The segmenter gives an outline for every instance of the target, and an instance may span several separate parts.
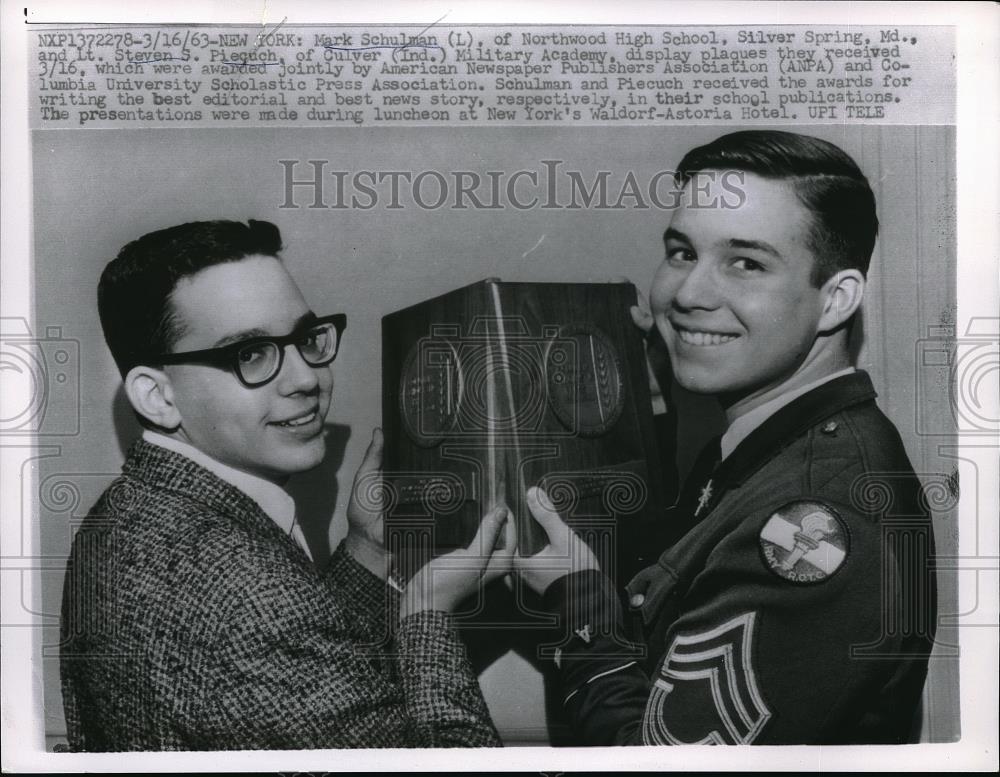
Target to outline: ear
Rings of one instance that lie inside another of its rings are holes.
[[[158,427],[174,430],[180,426],[182,418],[173,400],[173,388],[169,378],[163,370],[141,365],[133,368],[126,375],[124,381],[125,392],[134,409],[145,418]]]
[[[824,305],[819,324],[819,331],[824,332],[830,332],[838,328],[850,319],[860,306],[863,297],[865,285],[865,279],[862,273],[855,269],[845,269],[836,273],[823,284],[822,293]]]

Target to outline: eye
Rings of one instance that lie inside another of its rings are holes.
[[[302,347],[313,349],[321,345],[326,331],[322,328],[316,328],[303,333],[298,340],[298,344]]]
[[[684,263],[696,261],[697,255],[687,246],[670,246],[668,245],[666,249],[666,260],[675,263]]]
[[[766,270],[766,267],[761,263],[753,259],[745,257],[738,257],[731,262],[735,268],[744,272],[751,273],[761,272]]]
[[[266,358],[266,344],[259,346],[249,346],[240,350],[238,354],[238,359],[241,364],[246,365],[252,365]]]

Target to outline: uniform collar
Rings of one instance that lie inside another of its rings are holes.
[[[267,516],[271,518],[286,535],[291,533],[295,519],[295,503],[291,496],[279,486],[264,479],[229,466],[209,456],[189,443],[147,429],[143,431],[143,440],[149,443],[179,454],[200,465],[256,502]]]
[[[744,437],[728,457],[723,460],[716,472],[715,478],[728,484],[739,485],[775,454],[790,444],[809,428],[850,406],[873,400],[877,396],[868,374],[862,370],[828,380],[784,404]]]
[[[736,419],[726,430],[721,439],[721,456],[723,460],[731,454],[746,437],[777,411],[799,397],[827,382],[856,372],[855,367],[849,367],[843,370],[838,371],[787,392],[755,408]]]

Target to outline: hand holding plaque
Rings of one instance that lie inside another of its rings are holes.
[[[548,542],[543,549],[531,556],[517,555],[514,559],[514,569],[535,593],[542,595],[551,584],[565,575],[588,570],[600,571],[599,562],[591,550],[564,521],[544,491],[538,488],[530,488],[526,494],[527,504],[533,517],[545,531]]]
[[[402,593],[399,614],[400,620],[418,612],[432,610],[451,613],[463,599],[476,593],[479,588],[509,573],[512,569],[514,550],[512,523],[509,519],[510,512],[506,506],[498,505],[485,515],[475,536],[469,546],[434,558],[418,569],[410,579]]]
[[[541,486],[570,525],[608,557],[606,565],[623,576],[645,564],[643,538],[649,525],[662,520],[660,471],[653,429],[644,340],[629,311],[636,301],[635,287],[626,283],[592,284],[507,283],[495,280],[480,282],[383,318],[383,415],[386,438],[386,477],[391,503],[387,508],[388,542],[415,559],[468,546],[487,507],[502,502],[512,506],[519,554],[532,555],[548,543],[545,533],[528,511],[524,497],[530,487]]]

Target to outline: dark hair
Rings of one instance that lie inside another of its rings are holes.
[[[236,261],[255,254],[276,257],[282,246],[279,229],[269,222],[249,220],[248,224],[232,221],[217,220],[187,223],[147,234],[124,246],[103,271],[98,287],[98,308],[105,339],[123,377],[134,367],[155,356],[169,352],[182,334],[182,323],[176,319],[170,300],[179,280],[214,265]]]
[[[836,145],[811,136],[781,131],[753,130],[730,133],[688,152],[681,161],[675,176],[678,185],[685,183],[696,173],[708,170],[735,170],[753,173],[765,178],[790,180],[801,203],[814,215],[807,243],[815,258],[810,281],[818,287],[839,270],[851,268],[867,273],[878,229],[874,195],[866,178],[852,158]]]

